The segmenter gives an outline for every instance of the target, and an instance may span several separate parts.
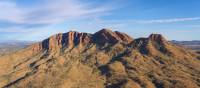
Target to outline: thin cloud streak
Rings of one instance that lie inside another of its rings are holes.
[[[103,15],[104,15],[104,13],[108,12],[114,9],[112,6],[112,8],[107,5],[96,5],[88,3],[84,3],[79,0],[50,0],[52,1],[47,0],[43,0],[44,2],[45,3],[41,5],[37,5],[32,7],[25,7],[27,8],[21,7],[13,0],[14,1],[0,1],[0,10],[1,12],[0,17],[0,21],[5,21],[9,24],[14,24],[18,26],[29,26],[30,24],[33,25],[42,25],[53,24],[62,22],[66,20],[79,19],[96,16]]]
[[[200,20],[200,17],[192,17],[190,18],[178,18],[164,19],[148,20],[106,20],[98,18],[94,19],[95,20],[88,22],[86,22],[80,26],[84,26],[82,27],[88,26],[85,28],[90,27],[96,28],[94,27],[100,28],[105,27],[117,29],[123,28],[122,29],[127,27],[131,25],[135,25],[139,24],[143,25],[154,24],[167,24],[172,23],[183,22],[198,21]],[[96,25],[97,24],[99,25]]]
[[[183,22],[196,21],[200,21],[200,17],[191,17],[189,18],[175,18],[165,19],[161,19],[147,20],[133,20],[135,19],[127,20],[110,20],[98,19],[97,21],[101,23],[105,23],[109,24],[109,23],[113,24],[117,23],[115,24],[119,23],[132,24],[146,24],[161,23],[168,23]]]
[[[165,19],[151,20],[135,21],[138,23],[146,23],[144,24],[149,23],[167,23],[180,22],[191,21],[195,21],[200,20],[200,17],[193,17],[191,18],[179,18]]]

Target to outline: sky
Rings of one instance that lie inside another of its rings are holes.
[[[54,34],[59,33],[63,33],[67,32],[71,30],[73,31],[86,32],[93,33],[103,28],[106,28],[119,31],[124,32],[128,34],[134,38],[145,37],[149,36],[152,33],[156,33],[161,34],[169,40],[187,40],[200,40],[200,0],[0,0],[0,41],[16,40],[25,41],[40,41]]]

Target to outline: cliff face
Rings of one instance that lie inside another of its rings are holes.
[[[151,34],[148,38],[153,41],[155,41],[163,44],[168,41],[160,34]]]
[[[91,42],[91,34],[87,33],[81,33],[74,31],[69,31],[71,32],[60,34],[62,33],[54,35],[50,37],[49,38],[44,40],[41,42],[37,43],[33,45],[32,44],[32,48],[33,52],[38,52],[43,50],[54,51],[59,50],[63,48],[71,48],[75,46],[79,46],[80,47],[85,46],[89,43]]]
[[[103,29],[93,34],[86,33],[82,33],[71,31],[67,33],[59,34],[54,35],[38,43],[36,43],[18,52],[0,57],[0,87],[7,88],[67,88],[199,88],[200,86],[199,77],[200,79],[200,63],[199,56],[195,53],[188,50],[182,47],[172,44],[165,39],[162,35],[158,34],[152,34],[146,38],[142,38],[134,39],[127,35],[127,34],[116,31],[112,31],[107,29]]]
[[[59,34],[54,35],[47,39],[39,43],[32,45],[32,48],[33,52],[38,52],[42,50],[46,50],[53,51],[59,50],[63,48],[72,48],[76,46],[82,48],[80,47],[84,47],[92,43],[98,44],[99,45],[103,45],[107,43],[110,44],[114,44],[119,42],[128,44],[129,43],[134,40],[131,37],[124,33],[118,32],[119,31],[114,32],[108,29],[102,29],[94,34],[84,33],[80,33],[75,31],[71,31],[67,33]]]

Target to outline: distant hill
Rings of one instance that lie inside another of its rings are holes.
[[[114,31],[107,29],[103,29],[93,34],[71,31],[66,33],[62,33],[54,35],[40,42],[32,44],[29,46],[14,53],[6,55],[0,57],[0,87],[3,88],[200,88],[200,56],[196,53],[181,46],[171,43],[160,34],[152,34],[146,38],[141,38],[135,39],[124,33],[118,31]]]
[[[200,41],[196,40],[197,41],[178,41],[172,40],[174,41],[170,41],[173,43],[184,46],[185,47],[189,48],[193,50],[197,50],[200,51]]]
[[[0,55],[2,55],[6,54],[11,53],[24,48],[32,44],[33,42],[19,41],[2,41],[4,42],[0,42]]]

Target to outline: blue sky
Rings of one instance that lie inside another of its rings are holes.
[[[12,40],[35,41],[40,41],[54,34],[62,32],[67,32],[71,30],[93,33],[103,28],[107,28],[124,32],[130,35],[134,38],[142,37],[146,37],[152,33],[156,33],[163,34],[167,39],[172,40],[200,40],[200,0],[0,0],[0,41]]]

